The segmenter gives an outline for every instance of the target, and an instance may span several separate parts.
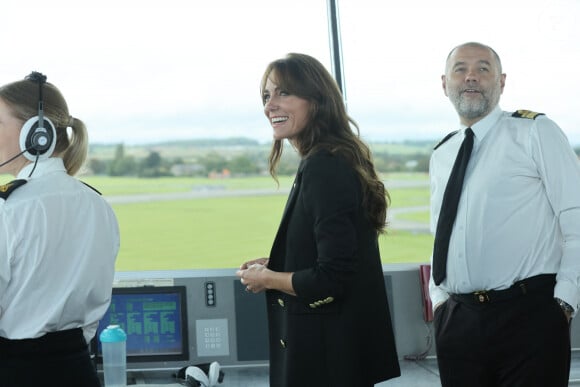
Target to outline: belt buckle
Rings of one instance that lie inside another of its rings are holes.
[[[477,291],[473,293],[475,297],[476,301],[477,301],[480,303],[485,303],[490,301],[489,295],[487,291]]]

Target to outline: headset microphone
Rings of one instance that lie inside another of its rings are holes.
[[[1,163],[0,162],[0,167],[1,167],[13,161],[20,156],[26,152],[30,150],[28,149],[26,149],[17,154],[8,160]]]

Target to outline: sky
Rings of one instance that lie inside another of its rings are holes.
[[[331,70],[326,0],[212,0],[102,0],[94,3],[75,0],[28,1],[4,0],[0,25],[3,53],[0,69],[0,85],[20,79],[32,71],[40,71],[63,92],[72,115],[86,122],[92,143],[121,143],[132,145],[174,140],[243,137],[269,143],[273,134],[263,114],[259,92],[259,81],[268,63],[290,52],[301,52],[315,56]],[[580,145],[580,75],[580,0],[490,0],[476,3],[454,0],[406,0],[403,5],[381,0],[338,0],[347,111],[359,124],[362,137],[370,141],[437,140],[456,128],[458,121],[455,111],[443,93],[440,79],[448,52],[456,45],[469,41],[478,41],[492,46],[500,55],[508,79],[499,105],[505,110],[527,109],[545,113],[557,122],[573,145]]]

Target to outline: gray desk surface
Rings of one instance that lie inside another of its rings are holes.
[[[416,362],[401,360],[402,376],[393,380],[377,384],[376,387],[427,387],[440,386],[437,370],[436,360],[432,359],[429,359]],[[223,383],[217,385],[217,387],[269,387],[268,377],[269,367],[221,367],[224,374],[224,378]],[[129,375],[129,386],[136,385],[143,385],[149,387],[182,387],[180,383],[175,383],[175,379],[172,380],[170,376],[166,377],[164,384],[163,376],[158,374]]]
[[[385,382],[378,384],[374,387],[436,387],[440,386],[437,366],[437,362],[435,358],[429,358],[424,360],[414,361],[401,360],[400,362],[402,373],[401,377]],[[259,367],[222,367],[225,376],[223,383],[217,385],[217,387],[269,387],[268,378],[268,366],[261,366]],[[134,385],[144,385],[148,387],[182,387],[182,384],[176,383],[175,379],[171,377],[171,373],[163,375],[142,375],[129,380],[129,386]],[[572,360],[569,386],[580,386],[580,351],[574,350],[572,354]]]

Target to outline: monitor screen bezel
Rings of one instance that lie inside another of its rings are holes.
[[[187,307],[186,286],[180,285],[172,286],[153,286],[131,287],[113,287],[112,293],[111,304],[115,296],[132,295],[140,295],[171,294],[177,294],[180,301],[180,312],[181,334],[182,352],[178,354],[135,354],[127,353],[127,364],[136,363],[164,362],[189,360],[189,344]],[[102,329],[97,328],[96,336],[92,341],[93,352],[97,363],[102,365],[102,354],[98,342],[98,336]]]

